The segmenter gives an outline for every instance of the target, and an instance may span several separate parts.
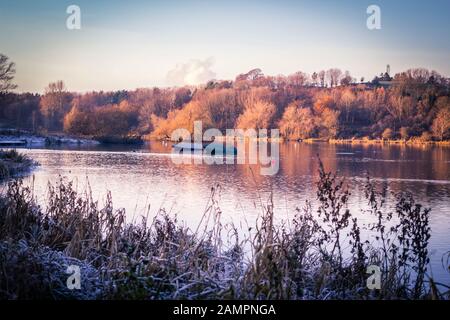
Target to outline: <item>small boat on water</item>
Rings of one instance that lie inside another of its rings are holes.
[[[181,142],[176,144],[172,145],[174,151],[178,153],[184,152],[182,153],[203,154],[206,148],[206,155],[210,155],[215,156],[221,154],[216,154],[218,150],[224,153],[220,155],[237,155],[237,148],[233,147],[230,147],[223,143],[212,142],[210,143],[199,143]]]

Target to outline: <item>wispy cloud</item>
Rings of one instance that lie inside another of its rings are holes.
[[[204,60],[193,59],[185,63],[178,63],[174,69],[170,70],[167,74],[166,79],[169,85],[196,85],[207,82],[207,81],[216,78],[216,73],[210,69],[214,63],[214,57],[210,57]]]

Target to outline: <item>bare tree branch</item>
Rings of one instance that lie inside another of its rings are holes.
[[[0,53],[0,93],[4,93],[10,90],[17,88],[17,85],[13,84],[12,81],[13,81],[15,72],[16,72],[15,67],[15,63],[8,60],[10,59],[5,55]]]

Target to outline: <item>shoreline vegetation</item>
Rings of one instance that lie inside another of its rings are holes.
[[[25,130],[16,129],[12,128],[6,129],[0,129],[0,147],[8,144],[14,146],[23,146],[27,147],[34,146],[49,146],[72,145],[94,145],[99,143],[98,141],[87,137],[76,136],[59,133],[36,133]]]
[[[331,139],[327,141],[332,144],[372,144],[395,145],[429,145],[446,146],[450,146],[450,140],[442,141],[421,141],[417,139],[405,140],[395,140],[373,139]]]
[[[35,161],[13,149],[6,151],[0,149],[0,182],[24,174],[32,170],[32,168],[38,165]]]
[[[78,193],[71,182],[62,178],[55,184],[49,184],[46,205],[40,207],[36,202],[32,189],[23,185],[21,180],[10,181],[5,193],[0,196],[0,298],[7,299],[321,299],[450,299],[450,286],[433,281],[428,269],[429,259],[428,244],[431,234],[429,223],[430,210],[415,202],[411,193],[394,194],[396,201],[394,208],[386,207],[386,189],[379,190],[367,177],[364,194],[370,208],[360,214],[369,215],[375,222],[366,225],[358,220],[348,206],[351,196],[343,179],[325,170],[321,162],[316,193],[317,205],[307,201],[301,208],[294,208],[296,213],[291,220],[275,224],[271,196],[262,207],[256,224],[242,234],[234,224],[222,224],[219,202],[220,186],[213,187],[202,219],[197,228],[191,230],[161,208],[155,218],[148,220],[148,213],[143,216],[141,222],[127,223],[125,210],[114,208],[110,192],[104,204],[94,201],[90,190]],[[367,268],[373,264],[381,268],[381,291],[367,288]],[[68,278],[67,267],[77,265],[81,273],[81,290],[68,290],[66,283]],[[373,234],[368,241],[361,239],[362,228]]]
[[[230,138],[223,137],[213,140],[201,141],[204,143],[212,142],[216,141],[224,143],[227,141],[235,141],[239,139],[243,139],[246,141],[263,141],[272,142],[287,143],[291,142],[306,143],[318,143],[341,144],[370,144],[393,145],[429,145],[446,146],[450,146],[450,140],[438,141],[422,141],[418,139],[402,140],[371,139],[367,138],[357,139],[330,139],[314,138],[298,139],[292,140],[280,138],[276,139],[270,138],[253,138],[249,137],[241,138]],[[165,141],[176,142],[176,141],[156,139],[144,139],[144,141]]]
[[[145,141],[139,136],[101,136],[97,137],[80,135],[70,135],[63,133],[35,133],[25,130],[21,130],[10,128],[7,129],[0,129],[0,146],[8,144],[15,146],[19,145],[28,146],[50,146],[73,145],[96,145],[101,143],[104,144],[140,144]]]
[[[161,142],[177,142],[165,139],[158,139],[153,137],[136,135],[119,137],[117,136],[109,136],[97,137],[66,135],[62,133],[46,134],[34,134],[25,130],[9,129],[2,129],[0,132],[0,147],[8,147],[2,142],[8,142],[8,144],[12,142],[23,142],[25,147],[34,146],[44,146],[83,145],[112,144],[122,144],[139,145],[148,142],[156,141]],[[311,138],[299,139],[286,139],[282,137],[275,140],[271,138],[255,138],[245,137],[245,140],[253,140],[284,143],[289,142],[345,144],[353,144],[357,145],[364,144],[395,145],[425,145],[450,146],[450,140],[436,141],[431,140],[425,141],[418,139],[373,139],[366,137],[362,138],[340,139]],[[224,142],[231,138],[221,137],[210,141],[201,141],[205,143],[215,141]],[[231,140],[240,139],[232,137]],[[17,146],[15,143],[11,145]]]

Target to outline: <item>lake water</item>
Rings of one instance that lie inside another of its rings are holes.
[[[219,185],[218,199],[224,223],[231,222],[243,229],[252,226],[272,193],[277,221],[286,219],[295,215],[295,208],[303,206],[306,200],[315,201],[318,165],[317,154],[321,158],[327,170],[338,171],[340,175],[346,177],[352,193],[350,208],[362,223],[371,219],[359,212],[366,207],[363,188],[367,171],[379,186],[386,185],[391,192],[410,191],[415,197],[416,201],[432,209],[431,216],[432,237],[430,243],[433,277],[441,282],[450,284],[450,274],[443,266],[442,258],[450,249],[450,148],[442,147],[359,145],[343,145],[291,143],[280,144],[280,168],[278,174],[271,176],[261,176],[256,165],[240,165],[174,164],[170,155],[171,146],[156,141],[140,147],[124,146],[96,146],[59,149],[21,149],[41,165],[33,172],[35,194],[40,199],[44,199],[48,181],[57,181],[60,175],[75,181],[78,191],[84,191],[88,180],[96,200],[104,201],[107,190],[111,191],[115,206],[126,208],[129,221],[146,213],[146,208],[150,205],[150,217],[161,208],[178,215],[178,219],[194,229],[201,218],[209,199],[212,187]],[[33,177],[26,177],[25,182],[31,185]]]

